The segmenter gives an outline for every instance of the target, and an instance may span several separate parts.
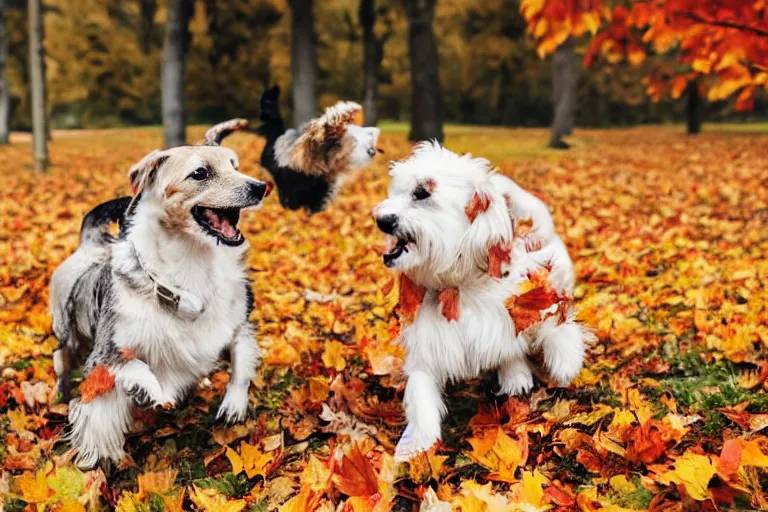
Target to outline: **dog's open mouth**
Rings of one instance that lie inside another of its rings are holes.
[[[408,246],[410,242],[405,238],[388,237],[387,243],[383,257],[384,264],[388,267],[391,267],[394,263],[405,251],[406,254],[409,250]]]
[[[210,235],[215,237],[217,241],[230,246],[236,246],[242,244],[245,239],[238,227],[240,212],[240,208],[216,208],[200,206],[196,206],[192,208],[192,216],[203,229]]]

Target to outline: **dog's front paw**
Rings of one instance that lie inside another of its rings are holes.
[[[394,457],[396,462],[404,462],[409,460],[420,453],[425,451],[432,447],[440,438],[439,434],[429,433],[415,428],[413,424],[408,424],[399,441],[396,447]]]
[[[248,387],[235,386],[231,386],[227,391],[217,413],[216,419],[222,419],[229,423],[241,422],[245,419],[248,405]]]
[[[177,310],[177,315],[188,320],[193,320],[203,313],[205,308],[201,300],[194,295],[185,291],[179,291],[179,300]]]

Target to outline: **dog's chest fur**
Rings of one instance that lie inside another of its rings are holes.
[[[414,370],[428,366],[433,375],[443,382],[477,377],[481,372],[497,368],[500,361],[522,355],[528,348],[528,342],[521,336],[517,336],[514,324],[504,304],[505,300],[518,292],[521,284],[525,279],[522,269],[526,268],[526,258],[521,254],[514,265],[505,268],[505,278],[498,280],[484,276],[478,279],[469,279],[465,286],[459,286],[459,320],[447,320],[443,315],[438,298],[439,290],[427,289],[416,319],[402,332],[408,353],[405,365],[407,374],[411,365]]]
[[[129,349],[150,366],[163,387],[178,397],[186,389],[196,384],[198,380],[212,370],[222,351],[231,341],[237,328],[246,319],[246,274],[239,261],[245,248],[231,248],[190,250],[189,245],[177,246],[165,242],[159,257],[148,259],[142,263],[153,270],[163,285],[176,287],[181,286],[203,301],[205,310],[194,320],[179,318],[168,311],[155,300],[148,300],[134,293],[118,280],[116,295],[116,308],[119,314],[115,327],[115,345],[120,349]],[[127,240],[118,243],[112,257],[119,257],[127,248],[119,245],[132,243]],[[138,247],[139,254],[151,253],[151,249]]]

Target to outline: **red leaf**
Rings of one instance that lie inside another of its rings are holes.
[[[717,465],[717,470],[721,475],[729,477],[735,474],[741,463],[743,448],[742,443],[737,439],[726,440],[723,446]]]
[[[667,447],[661,430],[654,420],[645,422],[642,426],[631,427],[624,431],[622,439],[627,448],[626,453],[626,457],[630,462],[637,463],[651,464],[667,452]]]
[[[357,443],[354,443],[348,453],[345,453],[337,472],[334,476],[334,480],[338,489],[343,493],[349,496],[370,496],[379,492],[377,476],[368,458],[363,455]]]
[[[480,213],[487,211],[493,199],[488,194],[475,192],[466,207],[465,212],[471,222],[473,222]]]
[[[455,288],[448,288],[441,291],[438,296],[438,301],[441,306],[442,315],[449,321],[458,321],[459,317],[459,291]]]
[[[503,263],[510,264],[511,262],[511,246],[506,243],[498,243],[490,246],[489,249],[489,261],[488,272],[489,276],[497,279],[501,278],[501,269]]]
[[[425,294],[425,289],[415,284],[405,273],[401,274],[399,283],[400,293],[399,310],[401,315],[408,321],[413,321],[419,310]]]
[[[517,297],[516,301],[516,305],[521,308],[534,310],[538,311],[546,309],[550,307],[558,301],[558,297],[555,291],[547,286],[540,286],[529,291]]]

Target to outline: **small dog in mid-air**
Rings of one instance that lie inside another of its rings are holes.
[[[233,150],[219,146],[222,139],[234,130],[243,128],[248,122],[237,119],[216,125],[206,133],[205,144],[153,151],[129,170],[134,196],[112,200],[93,209],[83,220],[78,249],[56,269],[51,280],[50,298],[54,332],[60,343],[53,356],[58,388],[63,400],[69,400],[71,372],[80,351],[88,352],[79,396],[69,402],[70,430],[66,437],[78,451],[76,462],[82,467],[93,467],[98,461],[118,463],[123,458],[125,435],[133,424],[132,407],[135,403],[171,407],[213,369],[224,348],[230,351],[232,376],[217,415],[229,421],[240,421],[246,416],[249,386],[261,356],[249,318],[254,300],[244,261],[249,245],[237,225],[242,211],[259,207],[268,192],[268,185],[238,172],[238,156]],[[118,237],[108,234],[107,225],[118,220],[121,228]]]
[[[354,119],[362,114],[362,106],[353,102],[339,102],[325,110],[321,116],[306,123],[297,129],[286,129],[279,108],[280,88],[275,86],[262,93],[261,102],[260,125],[255,131],[266,138],[266,144],[261,157],[261,165],[271,173],[275,181],[282,207],[295,210],[305,208],[311,213],[323,211],[330,205],[349,171],[366,168],[371,164],[378,151],[377,146],[380,130],[374,127],[362,127],[354,124]]]
[[[406,460],[430,447],[441,438],[441,422],[447,410],[440,394],[447,382],[478,377],[482,371],[497,370],[501,393],[513,395],[529,392],[535,383],[527,355],[540,351],[549,374],[561,385],[567,385],[581,372],[587,343],[594,339],[591,331],[577,322],[572,302],[575,274],[567,249],[555,230],[547,205],[508,178],[493,172],[488,160],[457,155],[436,143],[420,143],[409,158],[391,165],[389,196],[373,210],[378,227],[388,236],[384,264],[401,272],[399,313],[404,326],[400,336],[406,348],[404,371],[408,378],[403,401],[408,424],[396,448],[396,460]]]

